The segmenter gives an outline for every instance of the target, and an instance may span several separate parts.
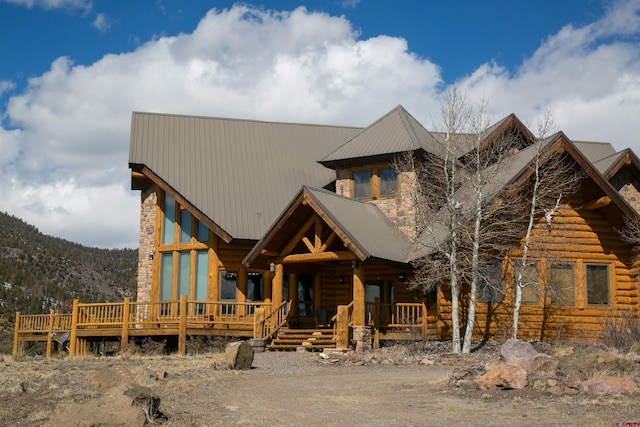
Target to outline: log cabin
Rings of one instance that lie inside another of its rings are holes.
[[[99,340],[118,340],[122,349],[131,337],[175,337],[179,353],[185,354],[188,340],[198,336],[233,336],[249,338],[256,348],[280,349],[373,348],[385,340],[445,339],[451,335],[451,299],[444,282],[427,292],[412,285],[413,260],[431,256],[419,227],[421,211],[415,200],[416,171],[398,167],[397,158],[407,152],[424,159],[441,156],[445,134],[428,131],[400,105],[365,128],[287,123],[136,112],[132,114],[129,162],[132,189],[140,192],[140,235],[137,299],[114,303],[90,303],[75,301],[71,314],[28,315],[16,314],[14,353],[25,340],[46,341],[48,355],[57,335],[66,334],[70,354],[83,354]],[[610,144],[572,141],[560,132],[544,143],[545,154],[564,153],[585,174],[579,191],[563,199],[550,229],[540,217],[534,229],[531,270],[540,289],[526,293],[521,311],[521,335],[534,338],[596,339],[605,317],[640,311],[636,250],[619,236],[618,230],[638,215],[640,162],[631,150],[616,151]],[[491,290],[479,295],[475,335],[504,337],[512,314],[513,264],[518,255],[517,248],[499,263]],[[510,115],[469,140],[482,140],[481,147],[508,133],[520,142],[495,188],[501,190],[530,177],[534,136],[515,115]],[[562,282],[564,292],[553,301],[541,291],[550,282]],[[458,147],[461,159],[473,149],[473,143]]]

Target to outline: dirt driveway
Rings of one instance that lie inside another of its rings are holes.
[[[419,365],[380,364],[352,367],[341,363],[319,363],[318,356],[307,353],[256,353],[253,370],[233,371],[220,368],[220,360],[214,356],[178,357],[54,360],[17,362],[7,356],[1,361],[0,392],[0,426],[42,426],[51,415],[69,403],[90,399],[100,394],[86,383],[91,372],[108,366],[121,365],[132,368],[143,366],[166,371],[166,377],[155,382],[151,387],[161,398],[160,409],[168,418],[164,426],[513,426],[615,426],[617,422],[640,421],[639,397],[590,397],[583,395],[554,395],[535,390],[481,392],[454,388],[447,385],[448,376],[455,366],[450,364]]]

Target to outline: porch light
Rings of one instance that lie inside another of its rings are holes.
[[[398,277],[401,282],[404,282],[406,278],[404,274],[400,274]]]
[[[338,282],[339,284],[343,284],[344,282],[344,276],[339,276],[338,278]]]
[[[359,266],[359,261],[356,259],[355,258],[352,262],[352,268],[358,268]]]
[[[274,272],[276,271],[276,267],[275,263],[271,262],[273,263],[270,263],[269,268],[270,272]]]

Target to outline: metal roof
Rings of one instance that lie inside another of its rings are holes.
[[[317,163],[317,160],[360,132],[362,128],[267,122],[244,120],[134,112],[132,118],[129,165],[144,165],[185,198],[234,239],[258,240],[303,184],[322,187],[335,180],[335,172]]]
[[[616,153],[616,151],[613,146],[609,143],[604,142],[582,141],[573,141],[574,144],[587,159],[592,163],[594,163],[600,160],[610,156]]]
[[[329,165],[350,159],[355,159],[413,151],[421,149],[431,153],[438,154],[441,150],[441,143],[401,106],[398,106],[366,128],[356,136],[320,160],[322,164]]]
[[[405,262],[412,243],[375,204],[363,202],[341,196],[335,193],[314,188],[304,187],[310,196],[314,198],[326,214],[330,216],[333,220],[367,256],[382,259],[400,262]]]

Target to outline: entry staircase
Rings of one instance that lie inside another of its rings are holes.
[[[269,350],[276,351],[294,351],[301,347],[311,351],[321,351],[328,348],[335,348],[337,344],[333,340],[333,329],[300,329],[282,328],[272,342],[265,347]]]

